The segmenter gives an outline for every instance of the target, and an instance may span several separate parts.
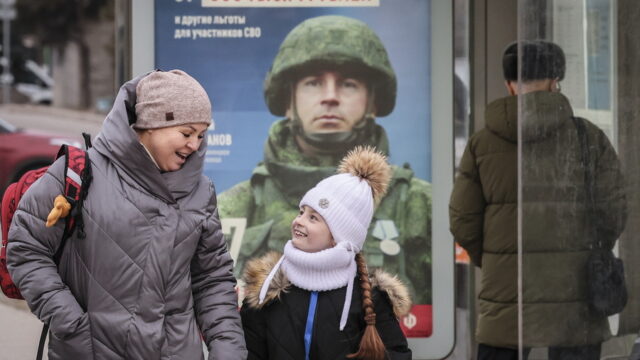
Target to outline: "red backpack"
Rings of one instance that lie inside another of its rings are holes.
[[[64,231],[61,243],[54,256],[54,260],[57,265],[66,241],[73,233],[74,229],[78,227],[78,235],[83,239],[84,233],[81,212],[82,204],[86,196],[91,179],[91,171],[89,157],[86,151],[72,146],[62,145],[56,157],[65,156],[65,167],[64,174],[65,178],[64,195],[71,206],[70,216],[66,218]],[[9,185],[4,194],[1,205],[2,247],[0,253],[0,286],[3,292],[7,297],[15,299],[23,299],[18,288],[13,282],[8,272],[7,265],[7,254],[8,234],[12,219],[20,200],[29,187],[47,172],[48,166],[42,168],[25,172],[18,181]],[[90,141],[87,135],[83,134],[87,147],[90,148]]]

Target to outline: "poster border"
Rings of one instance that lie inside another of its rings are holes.
[[[439,90],[431,92],[433,104],[439,104],[431,108],[432,130],[432,186],[436,191],[432,191],[432,260],[433,309],[433,334],[427,338],[413,338],[407,339],[413,352],[413,358],[427,360],[444,358],[452,351],[455,343],[454,241],[449,231],[448,210],[449,195],[453,186],[454,164],[453,145],[453,6],[450,0],[423,0],[431,2],[432,59],[431,80],[431,87]],[[132,2],[131,28],[132,32],[131,66],[133,77],[155,68],[155,33],[154,25],[155,11],[154,0],[137,0]]]
[[[433,334],[427,339],[407,339],[414,354],[414,359],[443,359],[452,352],[455,344],[455,272],[454,267],[455,251],[453,238],[449,230],[448,206],[454,179],[454,168],[453,89],[454,76],[453,21],[453,2],[446,0],[431,0],[431,35],[432,41],[431,82],[432,158],[432,283],[433,295]]]

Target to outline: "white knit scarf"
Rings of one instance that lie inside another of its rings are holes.
[[[346,295],[340,322],[340,332],[345,328],[352,297],[354,279],[357,272],[357,267],[355,259],[356,249],[350,242],[342,242],[331,248],[313,253],[303,251],[296,248],[290,239],[285,246],[283,255],[270,272],[262,286],[259,297],[260,304],[264,301],[271,281],[281,266],[285,274],[291,283],[302,289],[310,291],[325,291],[332,290],[347,286]]]

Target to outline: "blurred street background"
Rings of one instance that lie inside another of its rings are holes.
[[[55,155],[54,151],[63,142],[82,144],[81,132],[88,132],[94,137],[98,134],[102,122],[113,101],[116,89],[123,80],[115,75],[124,64],[116,65],[117,30],[115,11],[122,2],[114,0],[0,0],[0,111],[0,193],[25,170],[46,165]],[[0,291],[0,360],[31,359],[35,358],[42,325],[30,312],[24,301],[8,299]],[[31,146],[14,146],[14,142],[26,139]]]

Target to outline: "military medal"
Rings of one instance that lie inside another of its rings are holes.
[[[387,255],[394,256],[400,253],[400,246],[397,242],[393,240],[386,239],[381,241],[379,245],[382,252],[386,254]]]
[[[375,238],[380,239],[379,247],[383,253],[390,256],[394,256],[399,254],[401,249],[400,245],[394,239],[399,236],[395,223],[391,220],[378,220],[375,225],[372,234]]]

